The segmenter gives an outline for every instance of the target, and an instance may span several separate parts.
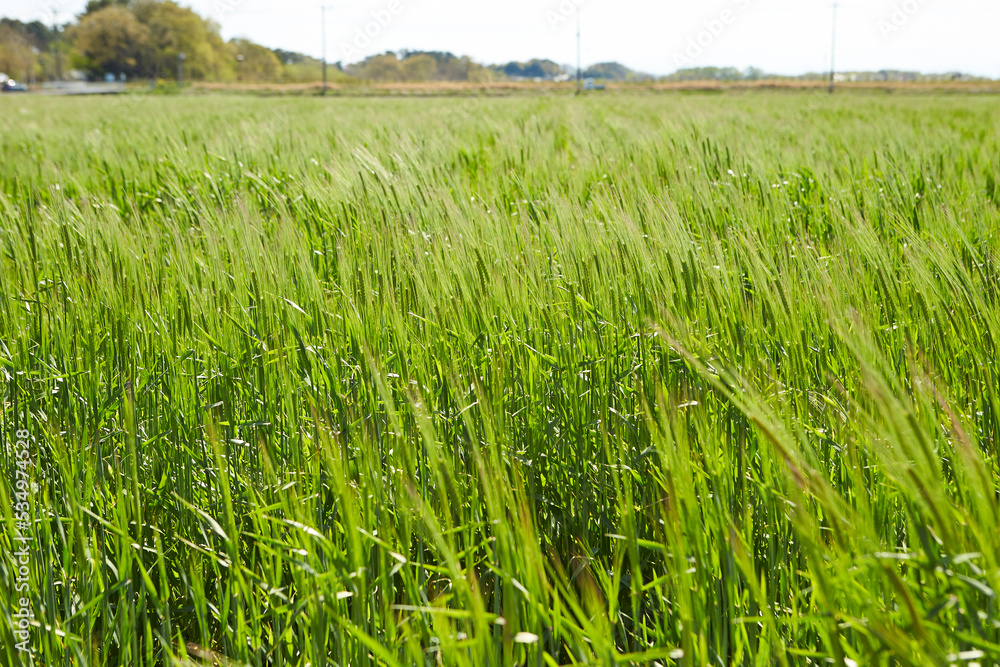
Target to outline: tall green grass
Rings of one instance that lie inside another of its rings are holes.
[[[141,99],[0,98],[0,351],[4,530],[0,566],[3,664],[20,664],[12,633],[14,436],[21,427],[35,435],[32,659],[36,665],[558,665],[571,663],[689,665],[1000,665],[1000,431],[998,276],[1000,109],[995,98],[746,93],[715,96],[382,100]]]

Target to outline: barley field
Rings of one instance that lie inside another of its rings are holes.
[[[726,93],[412,99],[204,97],[0,98],[0,455],[2,659],[4,665],[498,666],[613,665],[1000,665],[1000,284],[1000,97],[747,91]]]

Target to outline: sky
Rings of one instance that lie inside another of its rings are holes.
[[[770,73],[791,74],[829,70],[834,20],[832,3],[825,0],[704,0],[699,2],[635,0],[375,0],[326,0],[326,51],[329,62],[355,62],[370,55],[403,49],[450,51],[488,64],[544,57],[566,65],[576,64],[576,18],[582,26],[582,64],[615,61],[651,74],[668,74],[682,67],[722,66],[757,67]],[[836,69],[842,71],[891,69],[964,73],[1000,78],[1000,2],[993,0],[843,0],[837,8]],[[321,56],[323,51],[321,0],[179,0],[183,4],[219,23],[224,38],[245,37],[267,46]],[[0,0],[0,15],[26,20],[41,19],[51,24],[54,7],[61,23],[81,12],[87,0]]]

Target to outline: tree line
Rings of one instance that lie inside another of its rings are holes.
[[[172,78],[176,73],[178,58],[182,53],[185,79],[218,82],[302,82],[319,80],[322,62],[304,55],[270,49],[246,39],[223,40],[218,24],[171,0],[91,0],[83,13],[69,25],[50,27],[38,21],[26,22],[0,18],[0,70],[28,81],[63,79],[72,70],[83,72],[88,78],[100,79],[109,74],[119,80]]]
[[[183,68],[185,80],[232,83],[312,83],[322,79],[322,62],[301,53],[269,48],[242,38],[223,40],[218,24],[171,0],[90,0],[84,11],[70,24],[58,26],[0,18],[0,72],[28,82],[64,79],[73,71],[82,72],[90,79],[102,79],[109,75],[118,80],[175,78],[180,54],[184,54]],[[568,80],[577,74],[571,67],[540,59],[496,65],[483,65],[467,57],[439,51],[400,51],[374,55],[352,65],[333,64],[328,71],[330,81],[420,82],[437,81],[460,81],[482,83],[501,80]],[[829,73],[806,74],[799,77],[776,77],[756,68],[691,67],[657,79],[614,62],[591,65],[580,76],[608,81],[662,81],[666,82],[711,81],[731,82],[781,79],[824,80]],[[850,73],[848,81],[925,80],[940,79],[917,73]],[[957,74],[948,74],[947,81],[962,77]]]
[[[319,81],[322,77],[322,61],[300,53],[268,48],[246,39],[223,40],[218,24],[171,0],[90,0],[84,12],[68,25],[51,27],[38,21],[24,22],[6,18],[0,19],[0,71],[29,82],[64,79],[72,72],[82,72],[87,78],[99,80],[111,75],[117,80],[170,79],[176,76],[179,57],[183,54],[184,79],[210,82],[274,82],[299,83]],[[337,62],[327,69],[331,81],[356,79],[378,81],[463,81],[486,82],[505,77],[502,68],[484,66],[467,57],[443,52],[405,52],[376,55],[346,67]]]
[[[184,54],[183,69],[186,80],[214,82],[315,82],[322,78],[322,62],[303,54],[279,49],[270,49],[246,39],[223,40],[218,24],[171,0],[90,0],[83,13],[68,25],[51,27],[37,21],[26,23],[10,19],[0,19],[0,71],[30,82],[63,79],[72,71],[82,72],[90,79],[102,79],[109,75],[118,80],[171,79],[176,75],[179,55]],[[485,66],[467,57],[439,51],[399,51],[376,55],[349,65],[335,64],[329,68],[330,80],[362,80],[384,82],[456,81],[479,82],[531,79],[557,80],[570,78],[575,72],[548,59]],[[635,80],[643,76],[613,62],[592,66],[584,75],[611,80]]]

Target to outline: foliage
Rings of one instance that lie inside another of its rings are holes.
[[[31,41],[21,33],[11,26],[7,25],[0,25],[0,71],[12,77],[23,77],[27,74],[34,73],[34,57]]]
[[[281,81],[288,83],[303,83],[316,82],[322,80],[322,61],[308,57],[303,57],[284,64],[282,68]],[[348,74],[337,64],[329,64],[327,68],[328,81],[341,83],[357,81]]]
[[[171,76],[176,70],[179,53],[185,54],[184,67],[188,77],[195,80],[220,80],[235,70],[235,63],[229,61],[229,55],[219,34],[219,28],[215,23],[203,18],[190,9],[181,6],[170,0],[139,0],[131,6],[137,19],[149,28],[154,53],[149,72],[156,77]]]
[[[56,35],[52,28],[39,21],[24,22],[14,19],[4,18],[0,18],[0,28],[8,28],[29,42],[34,47],[42,51],[47,50],[55,39]]]
[[[112,5],[86,14],[75,27],[71,28],[68,36],[85,59],[87,69],[93,74],[99,75],[108,72],[118,75],[125,73],[129,78],[138,76],[150,70],[152,55],[151,46],[152,33],[149,28],[138,20],[132,12],[120,5]]]
[[[348,73],[358,78],[378,82],[462,81],[483,82],[493,80],[492,72],[467,57],[458,57],[450,53],[438,52],[404,51],[397,54],[392,52],[370,57],[361,62],[346,68]]]
[[[86,16],[111,7],[127,7],[131,0],[88,0],[83,15],[81,19]]]
[[[291,51],[280,49],[273,49],[274,53],[281,63],[285,65],[289,65],[298,64],[310,58],[303,54]]]
[[[622,82],[629,81],[649,81],[653,79],[650,75],[635,71],[617,62],[611,62],[607,63],[601,63],[593,65],[584,70],[582,76],[587,78],[591,78]]]
[[[730,67],[718,68],[720,67],[698,67],[696,68],[685,68],[663,78],[666,81],[717,81],[730,82],[743,80],[745,77],[743,72],[736,68]],[[760,78],[760,74],[758,70],[752,68],[749,72],[750,76],[745,78]]]
[[[59,46],[58,32],[38,21],[25,22],[7,18],[0,18],[0,71],[12,77],[24,79],[26,83],[34,77],[52,75],[56,72],[56,53]]]
[[[2,663],[15,665],[11,628],[13,432],[32,432],[32,638],[38,665],[463,665],[649,664],[720,665],[996,665],[1000,660],[999,432],[997,107],[993,98],[745,94],[467,99],[0,98],[0,458]]]
[[[550,60],[544,60],[534,59],[527,62],[511,62],[501,66],[494,66],[495,70],[510,78],[531,79],[545,79],[550,80],[567,73],[565,69],[556,63]]]
[[[278,57],[272,50],[244,39],[235,39],[226,44],[230,53],[229,62],[237,62],[237,76],[239,80],[246,82],[272,82],[280,79],[282,68],[282,64]]]

